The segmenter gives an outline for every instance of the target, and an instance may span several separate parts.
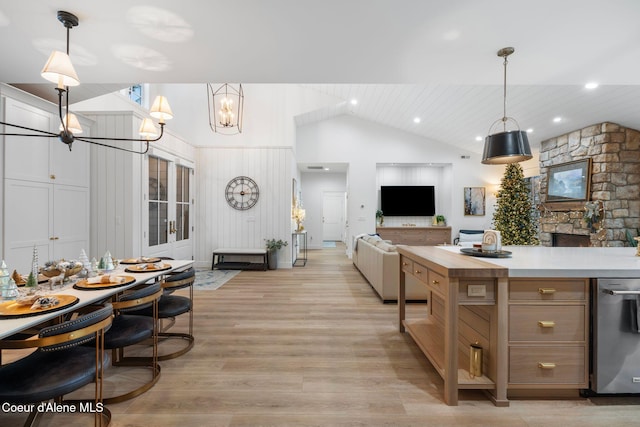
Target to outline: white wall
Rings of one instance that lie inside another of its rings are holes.
[[[349,231],[347,242],[349,253],[352,237],[361,233],[372,233],[375,229],[375,212],[378,206],[377,181],[377,163],[389,163],[424,164],[428,163],[451,164],[441,171],[438,208],[447,218],[453,229],[453,237],[460,228],[484,229],[490,227],[495,201],[492,188],[498,185],[504,171],[504,166],[482,165],[480,155],[462,150],[457,150],[430,140],[353,117],[344,115],[310,125],[297,128],[297,162],[344,162],[349,163],[348,182],[348,215]],[[487,186],[487,214],[483,216],[464,216],[463,203],[463,188],[470,186]],[[462,154],[471,159],[461,159]]]
[[[347,192],[346,173],[301,173],[302,201],[306,216],[303,224],[307,232],[307,243],[309,249],[318,249],[322,248],[323,233],[323,196],[325,192]]]
[[[198,148],[197,162],[196,201],[196,266],[211,266],[213,249],[222,248],[263,248],[265,244],[264,239],[281,239],[289,242],[289,246],[283,249],[278,257],[279,267],[291,267],[291,207],[292,169],[293,157],[291,148]],[[259,200],[253,208],[243,211],[236,210],[226,203],[224,191],[229,181],[236,176],[248,176],[256,182],[260,191]]]

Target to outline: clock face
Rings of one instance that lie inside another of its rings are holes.
[[[235,209],[240,210],[246,210],[252,208],[257,203],[259,196],[259,188],[255,181],[248,177],[244,176],[238,176],[229,181],[226,187],[225,196],[228,204]]]

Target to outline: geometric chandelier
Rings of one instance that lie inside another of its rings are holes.
[[[507,47],[500,49],[496,54],[504,59],[503,96],[503,117],[495,121],[490,128],[486,138],[483,153],[482,164],[506,164],[519,162],[531,159],[532,155],[526,132],[521,130],[516,120],[511,117],[507,117],[506,110],[506,100],[507,88],[506,84],[507,64],[507,57],[514,52],[514,47]],[[515,130],[507,130],[507,123],[515,124]],[[502,127],[502,131],[494,132],[494,127]]]
[[[226,135],[234,135],[242,132],[244,97],[241,83],[237,89],[230,84],[226,83],[221,85],[216,91],[210,82],[207,86],[209,121],[210,127],[214,132]]]
[[[70,29],[78,25],[79,21],[77,17],[71,13],[63,11],[57,11],[57,17],[67,30],[66,52],[54,51],[50,56],[41,73],[42,77],[58,86],[54,89],[58,92],[58,111],[60,122],[59,133],[27,127],[0,121],[0,125],[22,129],[34,133],[0,133],[0,135],[34,137],[57,137],[71,149],[73,142],[77,140],[96,145],[138,154],[144,154],[148,152],[150,142],[154,142],[162,139],[165,121],[174,117],[167,100],[164,96],[157,96],[150,110],[150,115],[159,120],[160,130],[159,134],[152,120],[148,118],[143,119],[139,132],[141,138],[116,138],[79,136],[83,131],[76,116],[69,111],[69,86],[79,86],[80,82],[69,57],[69,35]],[[140,142],[145,144],[141,150],[133,150],[104,143],[99,141]]]

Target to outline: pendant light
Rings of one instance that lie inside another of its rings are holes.
[[[504,164],[515,163],[531,159],[532,155],[526,132],[521,130],[516,120],[506,115],[506,81],[507,57],[514,52],[514,47],[506,47],[497,51],[497,56],[504,58],[503,100],[503,117],[494,122],[490,128],[488,134],[485,140],[482,162],[484,164]],[[507,131],[507,122],[511,122],[515,124],[516,130]],[[495,126],[502,123],[502,132],[493,133]]]
[[[55,89],[58,93],[58,111],[60,123],[59,133],[27,127],[0,121],[0,125],[17,128],[31,132],[32,133],[20,133],[2,132],[0,135],[11,136],[42,137],[57,137],[71,149],[73,142],[77,140],[92,144],[138,154],[145,154],[149,148],[149,142],[154,142],[162,139],[165,122],[174,116],[165,97],[159,95],[154,102],[149,114],[158,120],[161,132],[157,132],[155,125],[151,119],[145,118],[142,123],[139,132],[141,138],[118,138],[83,136],[77,136],[82,134],[82,129],[76,116],[69,111],[69,87],[78,86],[80,82],[69,56],[70,29],[79,25],[79,20],[74,14],[63,11],[57,11],[57,18],[66,29],[66,52],[53,51],[41,72],[43,78],[57,85]],[[134,150],[102,142],[100,141],[140,142],[144,144],[140,150]]]

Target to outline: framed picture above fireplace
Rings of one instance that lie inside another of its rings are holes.
[[[552,165],[547,168],[547,202],[564,202],[587,201],[590,197],[591,171],[591,158],[569,162],[556,165]]]

